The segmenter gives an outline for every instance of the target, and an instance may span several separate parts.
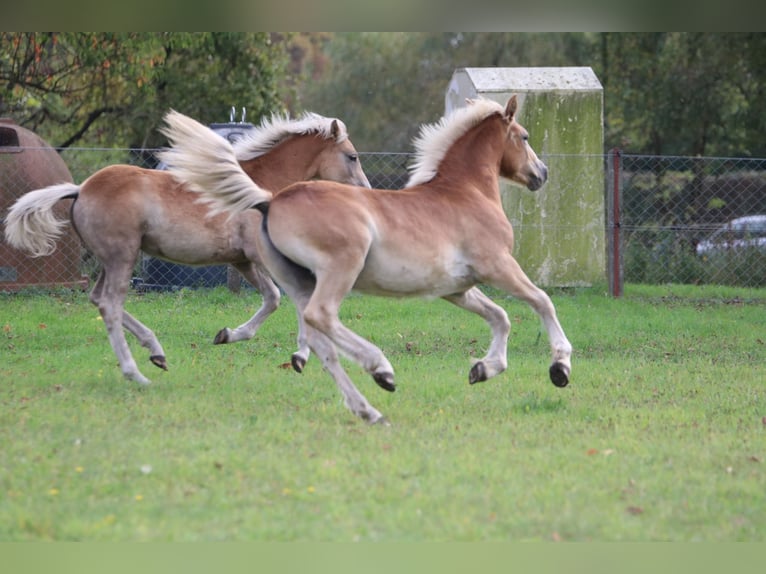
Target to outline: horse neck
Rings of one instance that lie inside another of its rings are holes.
[[[264,154],[252,159],[239,162],[242,168],[252,180],[262,187],[272,190],[277,191],[293,183],[314,178],[317,170],[317,159],[327,140],[312,134],[293,136],[280,143]]]
[[[469,130],[452,145],[446,154],[439,167],[439,173],[445,178],[455,181],[468,181],[483,194],[492,199],[500,200],[498,179],[500,172],[500,166],[504,149],[505,131],[505,124],[499,116],[491,116]]]

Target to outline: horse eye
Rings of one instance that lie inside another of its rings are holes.
[[[356,154],[348,154],[347,158],[348,156],[349,161],[354,162],[356,162],[358,159],[358,155]]]

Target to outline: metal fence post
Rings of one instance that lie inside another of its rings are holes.
[[[614,148],[607,154],[607,195],[606,199],[607,211],[607,276],[610,296],[617,298],[621,297],[623,293],[623,261],[621,247],[621,222],[620,213],[621,207],[620,203],[622,190],[621,180],[622,162],[622,157],[619,149]]]

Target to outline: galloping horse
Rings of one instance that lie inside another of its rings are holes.
[[[506,313],[475,285],[489,284],[527,302],[540,316],[549,336],[553,359],[548,373],[556,387],[569,384],[572,348],[561,327],[549,296],[531,282],[512,255],[514,232],[501,206],[498,176],[502,176],[535,191],[547,180],[547,168],[529,145],[527,132],[516,120],[517,100],[514,95],[505,106],[488,100],[476,100],[433,125],[424,126],[416,140],[416,160],[405,190],[371,190],[328,182],[305,182],[292,185],[275,196],[233,172],[216,185],[205,175],[203,166],[178,171],[178,177],[204,196],[212,212],[229,211],[236,213],[253,206],[264,214],[262,229],[264,263],[271,274],[304,313],[308,342],[342,392],[347,408],[370,424],[386,420],[357,389],[340,364],[337,351],[361,365],[384,390],[395,390],[393,368],[381,350],[343,325],[337,314],[342,301],[351,290],[390,297],[413,296],[440,297],[486,319],[494,336],[488,353],[471,367],[468,380],[472,384],[489,379],[507,369],[507,341],[511,326]]]
[[[72,199],[70,221],[84,244],[103,265],[89,298],[99,309],[124,377],[142,384],[151,382],[139,370],[127,344],[123,327],[135,336],[149,352],[152,363],[167,371],[166,355],[154,332],[123,309],[132,272],[141,251],[158,258],[189,265],[231,264],[263,295],[262,305],[250,320],[235,329],[222,329],[215,337],[215,343],[228,343],[251,338],[261,324],[278,306],[281,293],[260,263],[258,230],[263,216],[253,209],[233,216],[208,217],[208,208],[169,172],[124,165],[112,165],[99,170],[79,185],[67,183],[28,192],[12,206],[5,220],[5,238],[12,246],[38,256],[51,254],[68,221],[55,219],[52,209],[59,200]],[[339,120],[308,113],[296,119],[275,115],[232,145],[210,129],[180,113],[171,110],[165,117],[166,125],[163,130],[171,141],[188,148],[184,156],[171,150],[167,154],[168,161],[202,163],[214,173],[218,156],[234,157],[238,168],[248,177],[269,189],[278,190],[301,180],[321,178],[370,188],[344,123]],[[308,345],[303,345],[296,355],[308,356]],[[299,342],[303,340],[303,325],[299,314]]]

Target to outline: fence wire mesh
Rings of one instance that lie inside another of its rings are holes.
[[[656,283],[719,284],[752,287],[766,287],[766,159],[749,159],[623,155],[618,182],[620,186],[620,230],[622,238],[622,271],[625,283]]]
[[[721,284],[749,287],[766,287],[766,159],[704,158],[625,155],[618,154],[618,163],[614,163],[614,154],[603,157],[606,166],[604,232],[607,236],[607,260],[615,260],[620,282],[658,284],[664,283]],[[0,247],[0,291],[54,284],[70,285],[93,283],[101,267],[80,244],[73,230],[69,227],[64,241],[52,256],[33,259],[3,243]],[[240,285],[239,278],[224,266],[194,267],[172,264],[142,255],[136,266],[133,287],[144,289],[169,289],[226,284],[234,290]],[[155,150],[93,149],[67,149],[60,152],[75,182],[79,183],[103,167],[118,163],[127,163],[149,168],[156,168]],[[373,187],[397,189],[406,185],[411,154],[403,153],[361,153],[361,162]],[[4,216],[11,204],[27,191],[56,182],[37,183],[35,174],[23,173],[11,154],[0,151],[0,212]],[[552,170],[566,167],[566,161],[557,167],[557,157],[543,158]],[[574,173],[567,181],[575,194],[579,180]],[[38,274],[40,280],[20,281],[20,275]],[[550,228],[570,226],[568,221],[551,222]],[[615,197],[620,208],[617,214],[611,212]],[[61,206],[59,217],[68,218],[66,207]],[[39,153],[43,150],[24,149],[24,153]],[[605,278],[609,279],[610,269],[605,269]]]

